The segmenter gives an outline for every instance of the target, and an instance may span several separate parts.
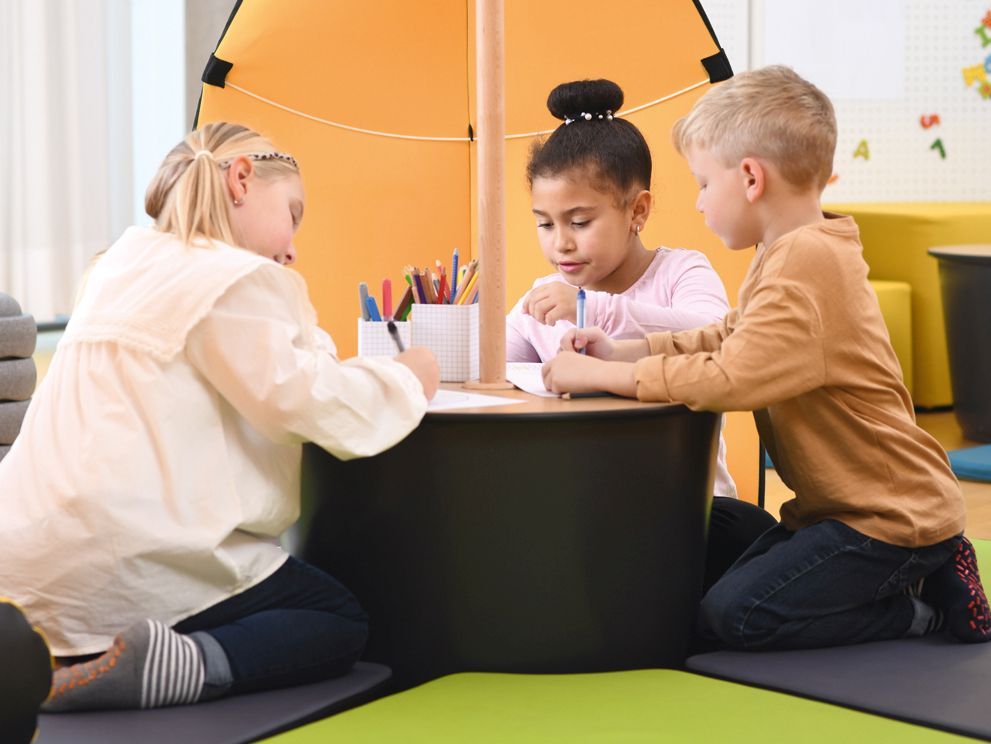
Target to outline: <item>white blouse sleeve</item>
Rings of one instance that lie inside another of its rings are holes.
[[[419,423],[428,405],[420,382],[407,367],[388,358],[353,358],[341,363],[306,318],[307,301],[294,277],[281,273],[289,270],[272,266],[273,270],[259,269],[233,284],[187,337],[186,350],[188,359],[230,405],[256,429],[277,443],[314,442],[341,460],[383,452],[409,434]]]

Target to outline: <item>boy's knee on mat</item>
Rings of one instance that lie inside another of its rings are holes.
[[[764,635],[759,622],[760,608],[753,608],[753,603],[727,582],[718,582],[709,591],[702,600],[699,611],[699,625],[703,635],[714,636],[731,648],[743,649],[757,641]]]

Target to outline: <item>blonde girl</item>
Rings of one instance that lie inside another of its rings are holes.
[[[293,237],[303,217],[305,200],[297,161],[260,135],[237,124],[215,123],[192,132],[168,154],[146,193],[146,208],[155,226],[131,228],[95,263],[52,363],[26,415],[21,433],[0,467],[0,566],[0,594],[14,598],[46,636],[54,654],[71,662],[56,671],[46,710],[157,707],[318,680],[345,673],[364,649],[367,616],[346,588],[324,573],[287,555],[277,539],[298,517],[301,444],[311,440],[341,459],[387,450],[416,427],[439,380],[430,352],[415,348],[394,359],[338,359],[331,338],[320,330],[302,278],[286,266],[296,259]]]

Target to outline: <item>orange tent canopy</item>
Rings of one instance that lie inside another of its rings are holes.
[[[298,269],[306,279],[323,327],[331,332],[345,357],[356,351],[357,283],[364,280],[375,293],[383,277],[401,288],[403,265],[432,265],[436,258],[448,263],[456,246],[464,263],[474,255],[477,242],[474,135],[476,130],[474,4],[460,0],[352,2],[241,0],[206,71],[198,121],[234,120],[259,130],[300,160],[307,197],[306,217],[297,239]],[[540,0],[505,0],[506,238],[506,302],[509,307],[548,269],[537,244],[524,173],[530,144],[559,123],[546,111],[546,96],[557,83],[584,78],[610,78],[625,90],[627,115],[643,132],[653,152],[655,211],[643,234],[644,244],[691,247],[706,252],[733,296],[750,257],[728,252],[706,230],[693,208],[695,184],[669,142],[670,127],[710,85],[732,74],[698,2],[687,0]],[[755,493],[757,440],[749,418],[730,423],[730,465],[743,493]]]

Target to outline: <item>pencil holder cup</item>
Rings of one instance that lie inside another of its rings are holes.
[[[388,330],[386,321],[366,321],[358,318],[358,356],[396,356],[399,352],[395,342]],[[403,344],[407,349],[410,345],[411,330],[409,322],[396,321],[395,325]]]
[[[414,304],[411,311],[412,341],[413,346],[425,346],[433,352],[439,363],[441,382],[462,382],[479,377],[479,336],[478,325],[479,313],[477,304],[464,305]]]

